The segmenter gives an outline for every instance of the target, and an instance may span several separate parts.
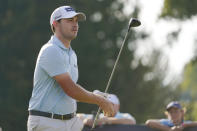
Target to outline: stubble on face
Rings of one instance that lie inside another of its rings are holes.
[[[60,32],[63,38],[68,40],[72,40],[76,38],[77,37],[78,29],[78,23],[74,21],[72,21],[68,19],[63,19],[60,24]]]

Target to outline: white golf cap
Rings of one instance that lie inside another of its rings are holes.
[[[107,97],[108,100],[115,104],[119,104],[118,105],[120,104],[118,97],[114,94],[109,94]]]
[[[78,21],[85,21],[86,19],[86,18],[85,14],[81,12],[77,12],[70,6],[63,6],[59,7],[53,11],[52,15],[51,13],[50,21],[50,25],[52,25],[54,21],[61,20],[59,19],[66,18],[71,18],[75,16],[79,17],[78,18]]]

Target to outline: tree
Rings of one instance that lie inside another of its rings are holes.
[[[47,42],[52,33],[50,29],[49,20],[52,11],[59,6],[66,4],[72,5],[79,11],[83,11],[87,16],[87,21],[79,24],[80,26],[79,35],[77,39],[72,42],[72,46],[78,55],[79,70],[80,72],[79,83],[87,89],[92,91],[96,89],[102,90],[103,92],[107,82],[119,50],[119,46],[125,34],[127,24],[129,19],[122,13],[123,4],[119,1],[109,0],[105,1],[101,0],[93,1],[85,1],[73,0],[68,2],[64,2],[59,0],[54,2],[53,0],[41,1],[38,0],[30,1],[21,0],[17,1],[8,0],[6,1],[1,1],[0,7],[1,13],[0,15],[2,19],[0,23],[1,30],[0,35],[0,54],[1,61],[0,66],[0,81],[1,85],[0,92],[0,117],[1,115],[0,123],[4,130],[11,131],[21,131],[26,130],[26,122],[28,114],[27,108],[32,89],[32,85],[33,73],[37,55],[42,45]],[[165,102],[166,95],[168,91],[168,87],[164,89],[158,76],[153,78],[158,78],[147,81],[143,78],[154,69],[150,66],[146,66],[139,62],[139,65],[135,68],[131,68],[132,59],[134,54],[126,45],[122,54],[110,88],[109,92],[115,93],[120,97],[121,105],[121,110],[133,114],[139,122],[143,122],[147,117],[148,114],[153,115],[160,115],[159,112]],[[78,112],[82,112],[89,113],[97,108],[96,106],[88,105],[80,103]],[[128,42],[136,39],[135,33],[130,33]],[[139,110],[142,106],[147,108],[145,110]],[[161,104],[158,109],[155,103]],[[134,16],[137,17],[137,7]]]
[[[189,62],[185,68],[183,80],[181,84],[180,85],[180,89],[182,93],[182,99],[185,103],[188,109],[187,118],[191,119],[192,120],[197,120],[196,114],[197,114],[196,110],[197,108],[197,101],[196,103],[197,98],[196,93],[197,95],[197,90],[196,88],[197,84],[196,80],[197,82],[197,65],[195,63],[191,62],[190,63]]]
[[[196,64],[197,59],[196,58],[196,54],[194,54],[195,56],[193,60],[188,63],[185,67],[182,81],[178,87],[179,90],[181,94],[180,100],[183,102],[188,109],[187,113],[186,118],[193,120],[197,120],[196,113],[197,115],[196,109],[197,105],[196,101],[197,97],[196,96],[197,92],[196,85],[197,87],[196,78],[197,67]],[[181,20],[188,20],[192,18],[193,16],[197,14],[197,8],[196,10],[197,2],[197,1],[193,0],[189,1],[185,0],[165,0],[163,10],[161,16],[162,17],[166,18],[167,17],[173,18]],[[178,34],[176,35],[179,35],[179,31]],[[195,42],[196,44],[196,39]]]
[[[189,0],[191,1],[183,0],[165,0],[164,3],[164,5],[161,16],[164,17],[168,17],[182,19],[186,19],[190,18],[195,15],[197,14],[197,8],[196,10],[197,2],[196,0]]]

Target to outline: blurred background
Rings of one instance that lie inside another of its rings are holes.
[[[49,23],[50,16],[54,9],[62,5],[71,5],[78,11],[85,12],[88,21],[79,23],[80,27],[78,37],[72,41],[72,47],[78,55],[79,75],[79,83],[88,90],[92,91],[96,89],[104,91],[122,42],[126,32],[129,20],[132,17],[140,19],[142,23],[140,27],[132,29],[125,44],[121,57],[110,86],[109,92],[116,94],[120,98],[121,106],[120,111],[131,113],[136,119],[138,124],[143,124],[148,118],[160,118],[165,117],[164,112],[166,104],[173,100],[178,100],[187,108],[186,119],[197,120],[197,43],[197,0],[191,0],[126,0],[65,0],[34,0],[30,1],[24,0],[0,0],[0,97],[0,127],[6,131],[26,131],[26,126],[28,114],[28,103],[31,96],[34,68],[37,56],[42,45],[47,42],[52,34]],[[96,111],[98,107],[90,104],[78,103],[78,112],[89,113]]]

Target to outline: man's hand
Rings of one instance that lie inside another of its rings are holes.
[[[181,126],[177,126],[171,127],[171,130],[169,131],[183,131],[184,127],[183,129],[183,126],[179,125]]]
[[[104,100],[103,101],[100,105],[99,103],[99,107],[103,110],[104,116],[111,117],[115,116],[116,112],[117,113],[115,109],[115,105],[110,101],[107,99],[107,95],[110,95],[107,93],[105,93],[98,90],[94,90],[93,93],[93,94],[97,95],[102,96]]]
[[[115,109],[115,105],[104,97],[100,95],[97,96],[102,97],[101,100],[102,98],[102,102],[99,103],[99,107],[103,110],[104,116],[111,117],[115,116],[116,112],[117,113]]]

